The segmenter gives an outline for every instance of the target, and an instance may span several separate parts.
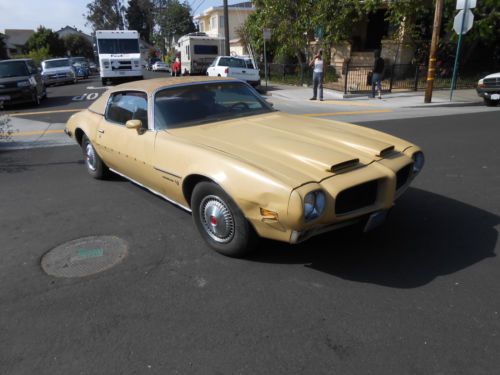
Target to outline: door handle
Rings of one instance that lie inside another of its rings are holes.
[[[99,134],[100,133],[104,133],[105,132],[104,129],[98,129]]]

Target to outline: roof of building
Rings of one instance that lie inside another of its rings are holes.
[[[243,2],[235,4],[229,5],[228,6],[228,10],[254,10],[255,8],[251,1],[246,1],[248,2]],[[211,7],[205,10],[199,14],[192,18],[197,19],[203,16],[205,16],[216,10],[220,10],[224,8],[223,6],[214,6],[216,7]]]
[[[6,41],[7,39],[8,44],[15,46],[24,46],[28,40],[35,32],[34,30],[26,29],[5,29]]]

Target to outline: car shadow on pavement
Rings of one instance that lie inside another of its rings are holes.
[[[412,188],[397,202],[385,226],[363,236],[358,226],[324,234],[294,246],[270,241],[263,241],[259,249],[250,259],[257,262],[291,264],[304,264],[306,267],[348,280],[382,285],[397,288],[414,288],[427,284],[439,276],[453,273],[473,265],[488,257],[494,257],[499,232],[494,228],[500,223],[499,216],[450,198],[419,189]]]

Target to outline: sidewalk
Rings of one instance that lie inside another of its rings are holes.
[[[370,98],[365,94],[362,94],[347,98],[345,97],[344,93],[329,89],[324,89],[324,100],[327,101],[333,100],[338,101],[344,101],[347,103],[359,103],[374,104],[391,108],[413,108],[417,107],[446,106],[454,107],[461,106],[473,106],[482,104],[482,98],[479,97],[475,89],[455,90],[453,95],[453,99],[450,103],[450,90],[435,90],[433,93],[432,102],[428,104],[424,103],[424,91],[394,92],[382,95],[382,100]],[[309,99],[312,95],[312,87],[304,87],[287,85],[270,82],[268,86],[267,96],[274,98],[295,101],[304,101]]]

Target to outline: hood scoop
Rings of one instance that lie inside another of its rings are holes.
[[[357,166],[359,164],[359,160],[360,159],[357,158],[353,159],[338,163],[331,166],[330,171],[334,173],[338,173],[346,169]]]
[[[381,150],[376,156],[383,157],[385,157],[392,153],[394,151],[395,147],[393,145],[388,147],[387,147]]]

